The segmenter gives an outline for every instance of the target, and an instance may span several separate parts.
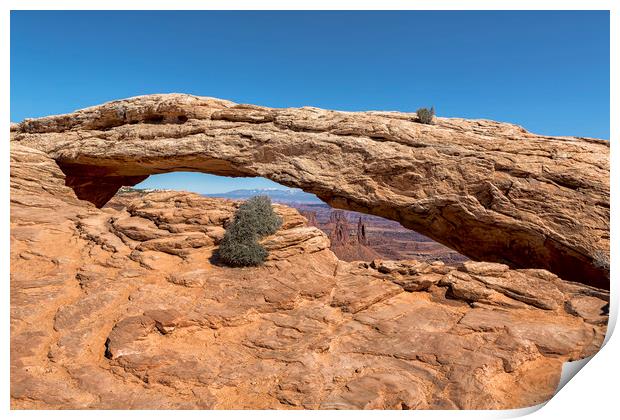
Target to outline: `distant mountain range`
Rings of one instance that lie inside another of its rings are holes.
[[[282,203],[293,203],[308,204],[323,203],[320,199],[313,194],[307,193],[300,189],[293,188],[289,189],[267,188],[261,189],[239,189],[223,193],[201,194],[206,197],[221,198],[225,198],[237,200],[244,200],[259,195],[265,195],[270,197],[273,202]]]

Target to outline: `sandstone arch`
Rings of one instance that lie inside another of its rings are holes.
[[[143,96],[116,101],[64,115],[27,120],[11,127],[11,141],[44,151],[56,160],[78,197],[101,207],[123,185],[134,185],[152,174],[183,170],[231,176],[260,176],[315,194],[334,207],[364,212],[393,219],[476,260],[504,262],[514,267],[545,268],[566,279],[609,288],[609,143],[601,140],[571,137],[538,136],[514,125],[490,121],[438,118],[434,126],[415,123],[415,114],[388,112],[341,112],[310,108],[273,109],[190,95],[173,94]]]

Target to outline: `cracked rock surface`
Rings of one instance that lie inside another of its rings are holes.
[[[327,237],[291,208],[275,204],[274,209],[283,219],[281,230],[261,241],[271,254],[264,266],[256,268],[229,268],[218,266],[211,258],[238,203],[174,191],[118,194],[103,209],[78,199],[65,174],[47,152],[15,142],[11,151],[11,408],[63,409],[252,408],[318,409],[322,408],[471,409],[515,408],[535,405],[550,398],[558,383],[563,362],[587,357],[599,349],[607,326],[608,291],[565,280],[543,269],[514,269],[500,263],[470,262],[459,265],[406,261],[340,262],[330,251]],[[101,130],[103,122],[85,116],[24,126],[32,131],[75,130]],[[273,117],[259,108],[222,109],[221,120],[263,122]],[[196,107],[186,123],[213,112],[208,105]],[[116,114],[105,117],[118,129],[123,127]],[[297,128],[300,121],[285,119],[278,123]],[[127,110],[123,119],[141,118]],[[121,135],[112,128],[100,136]],[[173,119],[171,110],[162,122]]]
[[[178,94],[141,96],[112,102],[63,115],[27,120],[11,126],[11,144],[38,149],[57,161],[66,176],[66,183],[79,197],[102,207],[122,185],[134,185],[152,174],[174,171],[196,171],[233,176],[262,176],[315,194],[334,207],[364,212],[392,219],[475,260],[502,263],[514,268],[535,268],[548,270],[565,279],[609,290],[609,142],[596,139],[535,135],[516,125],[486,120],[436,118],[434,125],[418,124],[415,114],[392,112],[339,112],[307,107],[279,109],[239,104],[219,99]],[[206,247],[213,236],[180,230],[175,237],[149,238],[138,251],[184,252],[184,248]],[[126,240],[136,240],[135,235],[155,235],[158,231],[142,230],[124,225]],[[110,248],[120,241],[110,238]]]

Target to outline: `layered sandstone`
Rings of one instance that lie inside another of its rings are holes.
[[[364,212],[392,219],[456,250],[474,260],[500,262],[514,268],[544,268],[566,279],[608,289],[609,285],[609,142],[594,139],[535,135],[515,125],[485,120],[438,118],[432,126],[415,122],[415,114],[392,112],[338,112],[306,107],[282,109],[237,104],[219,99],[174,94],[145,96],[116,101],[68,114],[24,121],[11,127],[12,144],[37,149],[58,162],[76,196],[102,207],[122,185],[133,185],[151,174],[173,171],[199,171],[228,176],[261,176],[315,194],[334,207]],[[167,247],[155,241],[151,246]]]
[[[210,260],[238,203],[174,191],[119,194],[101,209],[77,198],[57,163],[45,152],[14,143],[11,151],[11,403],[13,408],[221,408],[513,408],[535,405],[551,397],[558,383],[562,363],[591,355],[601,346],[607,325],[608,292],[585,285],[566,281],[542,269],[512,269],[504,264],[473,262],[457,265],[411,261],[342,262],[330,251],[327,237],[291,208],[275,205],[284,222],[280,230],[262,241],[271,254],[264,267],[228,269]]]
[[[342,210],[335,210],[324,204],[291,203],[290,205],[299,211],[308,221],[308,225],[318,227],[330,237],[330,248],[339,259],[347,261],[367,261],[375,259],[398,260],[442,261],[451,264],[467,261],[467,257],[412,230],[405,228],[397,222],[377,216],[369,215],[361,215],[357,212]],[[344,220],[347,224],[350,231],[348,244],[340,247],[332,237],[335,230],[334,212],[341,212],[345,215]]]
[[[381,257],[379,253],[369,247],[365,232],[365,227],[360,217],[359,217],[354,236],[351,233],[352,230],[347,219],[345,212],[341,210],[335,210],[330,213],[329,224],[331,228],[328,234],[331,244],[330,248],[335,255],[340,259],[345,261],[372,260]]]

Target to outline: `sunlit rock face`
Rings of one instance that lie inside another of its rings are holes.
[[[521,408],[546,401],[556,390],[563,362],[593,355],[605,336],[608,310],[609,180],[609,143],[591,139],[542,137],[510,124],[437,118],[434,125],[418,124],[411,113],[343,113],[312,108],[278,109],[241,105],[217,99],[174,94],[146,96],[113,102],[67,115],[28,120],[11,127],[11,403],[13,408],[405,408]],[[458,264],[405,260],[340,261],[330,250],[329,238],[291,207],[273,205],[283,221],[280,230],[260,241],[270,254],[264,265],[250,269],[221,266],[214,255],[239,202],[205,197],[185,192],[117,192],[121,186],[137,184],[150,174],[186,170],[233,176],[260,176],[314,193],[335,207],[366,212],[396,220],[477,260]]]
[[[338,112],[306,107],[281,109],[236,104],[226,100],[177,94],[144,96],[121,100],[63,115],[24,121],[11,127],[11,143],[43,151],[58,163],[78,198],[103,206],[122,185],[134,185],[151,174],[180,170],[235,176],[262,176],[315,194],[334,207],[369,213],[392,219],[454,249],[472,259],[504,263],[513,268],[544,268],[568,280],[609,288],[609,143],[601,140],[570,137],[553,137],[531,134],[519,126],[491,121],[437,118],[432,126],[416,122],[415,114],[391,112]]]
[[[279,231],[261,241],[271,254],[263,267],[231,268],[218,265],[212,257],[239,203],[175,191],[117,194],[102,209],[79,198],[55,160],[47,152],[14,142],[11,146],[11,400],[12,408],[119,409],[193,408],[364,409],[495,409],[531,406],[550,399],[558,383],[563,362],[590,356],[601,346],[607,325],[608,291],[564,280],[544,269],[513,269],[504,264],[472,261],[457,265],[412,261],[343,262],[334,257],[325,234],[313,227],[295,210],[278,204],[273,208],[284,220]]]

